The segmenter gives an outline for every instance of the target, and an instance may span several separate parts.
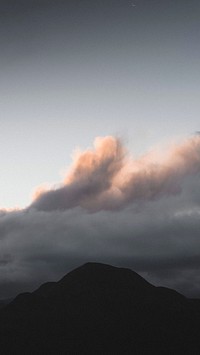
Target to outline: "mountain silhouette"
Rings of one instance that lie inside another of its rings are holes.
[[[72,354],[172,354],[186,354],[191,355],[200,354],[200,300],[194,300],[188,299],[174,290],[153,286],[132,270],[95,263],[88,263],[69,273],[57,282],[49,282],[44,284],[32,293],[24,293],[17,296],[12,302],[0,309],[0,347],[2,355],[23,354],[45,355],[53,354],[57,355]]]

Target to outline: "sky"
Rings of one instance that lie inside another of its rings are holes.
[[[8,0],[0,2],[0,42],[1,46],[0,67],[0,145],[1,149],[0,196],[0,298],[12,297],[19,292],[33,289],[43,282],[61,277],[69,270],[87,261],[99,261],[132,268],[156,284],[171,287],[190,296],[200,297],[199,233],[200,229],[199,214],[200,140],[199,99],[200,73],[199,69],[200,1],[116,0],[98,1]]]

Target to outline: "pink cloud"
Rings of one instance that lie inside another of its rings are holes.
[[[182,187],[182,183],[186,177],[196,174],[200,172],[200,136],[195,136],[180,143],[172,145],[165,151],[156,149],[137,159],[132,158],[128,153],[119,138],[109,136],[102,138],[96,138],[94,142],[94,148],[81,152],[76,153],[72,164],[65,178],[63,183],[58,186],[46,189],[39,188],[32,206],[42,210],[67,209],[79,206],[90,211],[107,210],[113,210],[120,209],[131,203],[159,198],[164,195],[171,195],[180,193]]]

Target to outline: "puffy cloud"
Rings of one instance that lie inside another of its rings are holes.
[[[58,188],[46,191],[41,190],[36,192],[36,199],[31,206],[41,210],[54,210],[58,209],[63,210],[79,206],[83,207],[92,205],[104,191],[108,191],[112,186],[112,180],[117,173],[122,167],[124,155],[124,150],[119,140],[112,137],[108,137],[104,138],[96,138],[94,145],[96,150],[88,150],[82,153],[76,152],[74,162],[65,179],[64,183]]]
[[[73,208],[79,206],[91,212],[102,210],[116,210],[124,208],[131,203],[156,199],[160,198],[164,195],[170,195],[180,193],[185,179],[196,174],[200,173],[200,136],[195,136],[177,145],[170,146],[167,150],[163,151],[157,149],[137,159],[131,158],[120,140],[114,137],[96,138],[93,150],[89,149],[83,152],[80,152],[75,155],[73,163],[62,185],[55,187],[37,191],[35,200],[31,206],[39,210],[49,211],[54,210],[63,210]]]

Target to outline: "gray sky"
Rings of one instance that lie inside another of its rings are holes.
[[[44,182],[53,182],[60,181],[60,172],[71,163],[70,156],[73,150],[78,146],[85,148],[91,145],[96,136],[115,135],[122,136],[133,154],[144,153],[156,144],[192,134],[199,129],[199,87],[200,83],[199,64],[200,6],[199,1],[178,1],[136,0],[133,7],[132,2],[124,0],[90,1],[35,1],[4,1],[0,3],[1,15],[0,36],[1,52],[0,71],[1,75],[0,86],[1,99],[0,122],[1,167],[0,206],[8,207],[28,205],[34,187]]]
[[[199,63],[200,53],[200,1],[173,0],[97,1],[85,0],[58,1],[49,0],[0,1],[0,43],[1,47],[0,66],[0,164],[0,208],[30,207],[16,211],[0,211],[0,298],[11,297],[22,291],[31,290],[42,282],[58,279],[75,266],[87,261],[100,261],[133,268],[155,284],[172,287],[190,296],[200,296],[199,232],[200,150],[199,136],[193,137],[200,128],[199,112],[200,108],[199,94],[200,78]],[[36,187],[44,183],[50,183],[50,191],[42,190],[38,198],[32,204],[31,196]],[[109,137],[102,141],[106,144],[104,148],[91,148],[95,138],[101,136],[121,137],[122,141]],[[73,160],[71,154],[79,146],[82,153]],[[168,149],[168,156],[163,146],[176,142],[176,146]]]

